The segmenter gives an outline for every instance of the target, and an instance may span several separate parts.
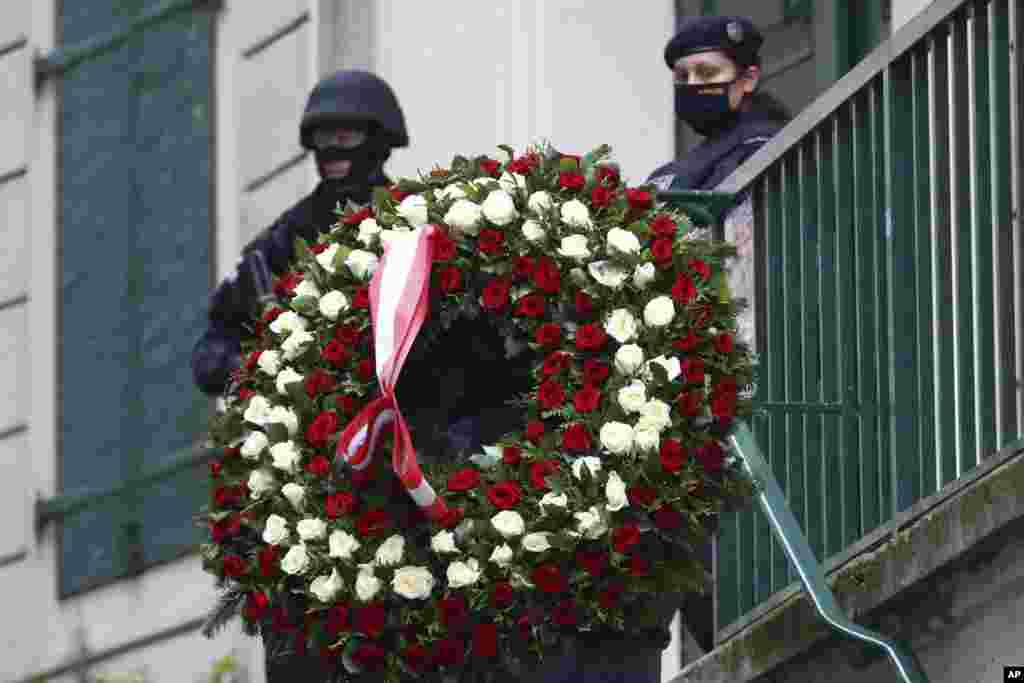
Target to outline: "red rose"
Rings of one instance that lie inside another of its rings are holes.
[[[352,415],[355,411],[355,401],[354,397],[347,395],[338,395],[335,401],[336,406],[338,410],[347,415]]]
[[[519,299],[515,311],[515,315],[536,318],[542,317],[546,311],[546,303],[543,297],[538,294],[529,294]]]
[[[321,358],[326,361],[337,367],[341,367],[348,363],[349,355],[346,348],[341,342],[336,339],[331,339],[321,352]]]
[[[597,409],[600,403],[601,397],[601,393],[596,387],[588,384],[574,394],[574,406],[577,411],[582,412],[591,412]]]
[[[485,228],[479,231],[478,240],[478,244],[480,251],[486,254],[499,254],[503,252],[505,236],[502,231],[490,228]]]
[[[407,193],[399,189],[398,186],[394,186],[388,189],[394,201],[400,203],[403,199],[407,197],[409,193]]]
[[[679,529],[682,525],[683,519],[681,513],[670,505],[666,504],[655,511],[653,518],[655,525],[659,528],[666,531],[673,531]]]
[[[368,309],[370,304],[369,297],[369,291],[367,287],[361,287],[354,293],[352,306],[356,309]]]
[[[659,451],[660,459],[663,469],[671,473],[675,473],[679,471],[685,463],[686,457],[685,452],[679,441],[672,439],[666,439],[661,442]]]
[[[702,280],[707,281],[711,275],[711,270],[708,264],[703,260],[694,258],[688,263],[688,267],[701,277]]]
[[[559,184],[561,188],[572,190],[578,190],[584,187],[585,183],[585,177],[580,173],[573,171],[564,171],[559,174]]]
[[[639,210],[650,209],[653,205],[653,197],[649,191],[634,189],[626,189],[626,194],[628,202],[631,208]]]
[[[568,590],[568,582],[557,565],[551,564],[545,564],[537,567],[532,571],[531,576],[532,581],[543,593],[561,593]]]
[[[448,261],[455,257],[456,253],[456,247],[455,243],[443,229],[436,229],[431,236],[433,247],[433,257],[434,261]]]
[[[695,450],[695,457],[701,464],[706,472],[711,473],[717,473],[722,469],[726,455],[722,448],[716,442],[711,442]]]
[[[245,370],[251,372],[257,367],[259,358],[262,353],[262,350],[257,350],[250,353],[244,365]]]
[[[677,408],[681,415],[688,417],[696,417],[700,415],[700,410],[704,397],[703,391],[699,390],[690,390],[692,391],[682,392],[676,399]]]
[[[537,392],[537,399],[545,410],[549,410],[562,406],[565,400],[565,393],[561,385],[554,381],[549,379],[540,385]]]
[[[620,553],[625,553],[640,541],[641,533],[638,526],[633,523],[627,523],[614,531],[612,539],[614,549]]]
[[[303,280],[303,274],[299,272],[289,272],[278,279],[273,288],[275,295],[282,299],[293,294],[295,287]]]
[[[241,401],[246,401],[250,398],[256,394],[256,392],[250,388],[246,387],[241,387],[239,391],[239,397]]]
[[[577,312],[580,316],[588,316],[592,314],[594,310],[594,303],[591,297],[587,294],[581,291],[578,291],[575,296],[575,305]]]
[[[606,552],[579,550],[575,557],[576,561],[587,573],[596,578],[601,577],[607,568],[609,558]]]
[[[521,487],[517,482],[511,481],[504,481],[488,488],[486,494],[491,503],[496,507],[500,509],[511,509],[521,500],[522,494]]]
[[[442,291],[446,293],[451,293],[461,290],[462,286],[462,273],[460,269],[454,266],[450,266],[443,269],[439,272],[439,284]]]
[[[683,360],[682,366],[682,370],[686,383],[693,384],[699,384],[703,385],[704,381],[705,369],[704,361],[700,358],[688,357]]]
[[[463,661],[465,647],[463,643],[457,640],[451,638],[438,641],[434,644],[433,657],[433,663],[438,666],[457,666]]]
[[[694,301],[697,295],[697,291],[691,278],[686,273],[680,273],[677,278],[671,290],[671,297],[678,303],[682,305],[686,305]]]
[[[437,522],[442,528],[449,529],[455,528],[461,522],[464,517],[464,511],[462,508],[449,506],[445,515]]]
[[[638,484],[627,488],[627,496],[630,502],[642,506],[648,506],[654,503],[657,496],[656,490],[652,488]]]
[[[563,627],[572,627],[577,625],[578,621],[578,617],[576,611],[576,602],[570,598],[559,603],[555,608],[552,615],[552,622],[558,626]]]
[[[264,322],[268,324],[276,320],[284,311],[282,308],[275,306],[264,314],[261,319]]]
[[[521,175],[527,175],[536,166],[533,160],[527,157],[520,157],[513,160],[506,167],[509,172]]]
[[[325,628],[330,635],[336,635],[344,631],[348,631],[351,627],[349,616],[350,609],[347,604],[341,604],[329,609],[325,621]]]
[[[386,511],[382,510],[370,510],[359,517],[356,524],[359,535],[365,537],[376,536],[380,536],[386,533],[391,529],[392,525],[390,517]]]
[[[342,223],[349,226],[357,226],[365,219],[373,217],[373,211],[369,208],[364,208],[347,216],[342,219]]]
[[[223,565],[223,572],[226,577],[238,578],[245,575],[247,571],[247,566],[245,560],[241,557],[237,555],[228,555],[224,558]]]
[[[329,518],[334,519],[343,514],[349,515],[355,512],[357,499],[350,493],[343,490],[332,495],[327,496],[325,503],[326,513]]]
[[[276,575],[279,567],[279,551],[277,546],[268,546],[261,549],[258,554],[258,562],[260,569],[260,576],[267,578],[272,577]]]
[[[460,596],[452,596],[454,597],[445,598],[438,601],[439,615],[441,623],[450,629],[457,629],[464,624],[468,616],[468,611],[465,600]]]
[[[539,443],[545,432],[545,427],[542,421],[534,420],[527,423],[526,432],[527,439],[534,443],[534,444]]]
[[[610,374],[610,368],[608,364],[594,359],[587,359],[583,365],[583,374],[585,382],[596,386],[603,384]]]
[[[238,534],[241,528],[241,518],[237,515],[232,515],[218,522],[211,522],[211,533],[212,539],[215,543],[219,543]]]
[[[571,358],[567,353],[561,352],[552,352],[545,360],[542,369],[542,373],[546,376],[556,375],[561,373],[568,369],[571,362]]]
[[[531,274],[535,286],[542,291],[549,294],[556,294],[560,292],[561,288],[560,270],[556,262],[550,258],[546,257],[539,257]]]
[[[689,352],[695,349],[699,345],[701,340],[692,330],[687,336],[673,341],[673,348],[680,351]]]
[[[569,426],[563,434],[563,447],[568,450],[577,451],[582,451],[590,449],[592,444],[591,438],[585,426],[580,423],[576,423]]]
[[[734,347],[733,337],[728,333],[723,333],[714,338],[713,343],[715,348],[719,353],[728,354],[732,352]]]
[[[521,449],[516,446],[505,446],[503,450],[502,456],[504,464],[511,466],[519,465],[521,461]]]
[[[473,652],[478,657],[490,658],[497,656],[497,628],[495,624],[491,623],[486,623],[477,625],[474,631],[473,642]]]
[[[530,466],[529,478],[532,486],[539,490],[548,490],[549,486],[547,479],[548,476],[556,473],[559,468],[558,462],[554,460],[541,460],[534,463]]]
[[[262,619],[266,612],[269,605],[269,600],[264,592],[253,592],[248,595],[243,614],[249,621],[258,621]]]
[[[422,673],[426,670],[429,659],[429,654],[425,647],[419,644],[413,644],[408,646],[402,651],[401,656],[405,665],[412,671],[416,673]]]
[[[518,256],[514,263],[514,272],[516,279],[526,279],[531,277],[535,266],[533,258],[528,256]]]
[[[510,583],[502,581],[494,584],[491,596],[491,603],[496,608],[505,608],[512,604],[515,596],[515,592]]]
[[[649,562],[643,558],[638,556],[634,556],[629,559],[628,570],[630,575],[634,577],[640,577],[648,575],[650,567]]]
[[[344,325],[338,325],[335,329],[335,338],[348,346],[354,346],[359,340],[362,334],[356,326],[346,324]]]
[[[598,601],[601,607],[606,610],[612,609],[618,605],[620,597],[624,590],[623,586],[619,583],[614,583],[606,587],[598,596]]]
[[[530,638],[532,631],[532,621],[529,614],[524,614],[517,619],[516,624],[517,625],[520,637],[526,639]]]
[[[608,188],[602,185],[598,185],[591,191],[591,202],[595,208],[604,208],[608,206],[614,197],[614,192]]]
[[[308,427],[306,433],[306,441],[315,448],[324,448],[329,437],[339,429],[339,421],[337,415],[334,411],[326,411],[319,414]]]
[[[332,392],[336,384],[333,377],[323,370],[317,369],[306,377],[304,383],[306,392],[309,398],[314,399],[318,394]]]
[[[561,341],[561,328],[559,324],[555,323],[547,323],[542,325],[537,329],[535,337],[536,342],[542,347],[550,347],[558,345]]]
[[[500,174],[500,162],[488,158],[484,158],[479,163],[481,170],[490,175],[496,177]]]
[[[476,468],[468,467],[454,473],[447,481],[447,490],[454,492],[458,492],[467,491],[477,487],[480,482],[480,476],[479,472]]]
[[[357,375],[364,381],[370,381],[374,375],[374,367],[372,361],[369,359],[365,359],[360,361],[357,367]]]
[[[712,415],[717,418],[730,418],[735,416],[737,397],[735,393],[724,392],[720,393],[715,393],[712,397],[710,404]]]
[[[657,238],[651,242],[651,252],[654,259],[658,264],[663,266],[672,261],[673,255],[673,241],[666,238]]]
[[[616,188],[619,183],[619,174],[617,169],[611,166],[598,166],[596,173],[597,182],[612,188]]]
[[[376,639],[383,633],[386,619],[386,612],[383,606],[377,603],[373,603],[357,610],[355,626],[356,630],[361,632],[371,638]]]
[[[590,323],[580,326],[577,331],[576,338],[576,345],[579,350],[588,351],[597,351],[604,347],[607,341],[607,334],[603,328],[599,325]]]
[[[380,646],[370,642],[362,642],[352,654],[352,659],[359,668],[364,671],[378,671],[386,664],[386,650]]]
[[[222,468],[222,462],[213,459],[210,463],[210,472],[212,477],[216,478],[220,476]]]
[[[665,238],[674,238],[677,232],[677,224],[671,217],[665,214],[660,214],[649,224],[649,230],[654,236]]]
[[[328,248],[328,244],[315,244],[310,247],[310,251],[314,254],[319,254],[323,252]]]
[[[226,508],[239,501],[238,495],[234,487],[217,487],[214,492],[214,506],[217,508]]]
[[[323,477],[327,475],[330,471],[330,464],[327,458],[322,455],[317,455],[312,458],[305,468],[310,473],[316,476]]]
[[[509,292],[511,288],[511,283],[503,278],[496,278],[486,285],[483,291],[483,304],[484,308],[490,311],[499,311],[507,305],[509,298]]]

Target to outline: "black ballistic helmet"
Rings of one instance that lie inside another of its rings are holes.
[[[363,70],[343,70],[325,78],[318,83],[309,96],[300,125],[300,144],[307,149],[312,149],[311,131],[319,125],[364,124],[375,124],[391,147],[408,147],[408,137],[403,114],[394,93],[385,81],[373,74]]]

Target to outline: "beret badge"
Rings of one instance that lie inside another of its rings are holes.
[[[732,21],[727,24],[726,29],[727,36],[733,43],[738,44],[742,42],[744,37],[744,31],[742,25],[738,22]]]

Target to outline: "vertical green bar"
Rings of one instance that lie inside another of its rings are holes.
[[[860,356],[858,321],[861,315],[857,306],[858,296],[855,203],[855,160],[853,103],[846,103],[836,113],[833,137],[835,146],[833,163],[836,206],[835,216],[836,236],[836,278],[838,289],[838,321],[844,346],[839,365],[839,400],[843,403],[842,422],[840,438],[840,464],[841,488],[839,493],[842,515],[842,535],[840,544],[843,549],[862,536],[860,500],[861,452],[860,426],[865,417],[857,412],[860,403],[858,375],[858,360]]]
[[[1010,421],[1011,430],[1016,423],[1016,434],[1024,434],[1024,374],[1024,230],[1021,225],[1024,220],[1024,136],[1022,132],[1024,109],[1024,63],[1021,56],[1024,49],[1024,10],[1018,2],[1008,2],[1009,34],[1014,46],[1009,55],[1010,69],[1009,87],[1010,125],[1009,133],[1011,198],[1011,238],[1012,266],[1010,276],[1013,305],[1012,328],[1014,332],[1013,345],[1010,351],[1012,357],[1013,376],[1016,380],[1014,394],[1014,419]]]
[[[769,241],[769,236],[774,235],[778,228],[777,210],[778,204],[778,188],[770,186],[769,179],[772,175],[764,176],[756,183],[754,208],[755,212],[754,252],[757,266],[755,270],[757,313],[756,329],[758,330],[757,351],[763,359],[767,357],[766,350],[771,348],[770,333],[776,324],[769,312],[776,310],[769,283],[774,283],[778,277],[778,269],[774,270],[770,255],[777,252],[775,241]],[[752,510],[750,515],[753,532],[752,547],[752,558],[754,570],[752,607],[767,599],[771,593],[771,556],[773,541],[772,532],[764,515],[757,510]],[[759,443],[764,444],[768,451],[772,449],[772,414],[755,421]],[[763,376],[759,395],[771,396],[772,387],[763,383],[767,376]]]

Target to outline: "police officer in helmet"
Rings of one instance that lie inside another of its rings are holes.
[[[273,276],[284,272],[293,256],[294,237],[300,236],[312,242],[336,222],[335,208],[346,204],[350,200],[358,204],[370,203],[373,187],[390,184],[382,169],[393,148],[408,146],[408,137],[403,114],[394,93],[385,81],[366,71],[349,70],[338,72],[320,81],[309,96],[300,125],[300,143],[305,149],[313,151],[321,180],[313,192],[289,209],[245,247],[233,273],[220,283],[211,296],[208,329],[193,348],[192,364],[194,381],[205,394],[220,395],[240,361],[240,339],[262,300],[271,295]]]

